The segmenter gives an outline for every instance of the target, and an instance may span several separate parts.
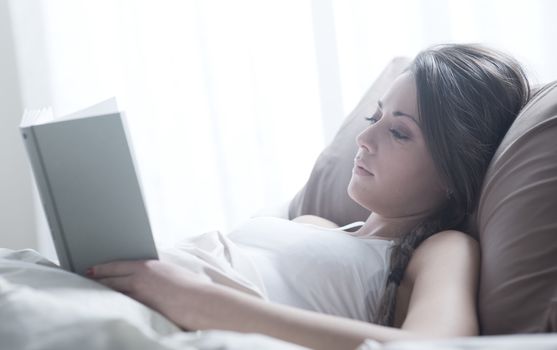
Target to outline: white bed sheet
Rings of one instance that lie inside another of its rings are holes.
[[[557,334],[522,334],[516,335],[482,336],[456,338],[440,340],[406,341],[389,342],[382,344],[372,340],[368,340],[356,350],[557,350]]]
[[[259,335],[220,331],[184,332],[162,315],[130,298],[83,277],[62,270],[33,250],[18,250],[0,249],[0,349],[74,350],[103,349],[258,349],[303,349],[298,346],[269,337]]]

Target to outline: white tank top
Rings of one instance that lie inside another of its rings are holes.
[[[379,300],[384,290],[389,265],[390,249],[394,243],[393,241],[354,236],[342,230],[363,225],[363,222],[358,222],[335,229],[300,223],[273,217],[260,217],[250,219],[230,232],[227,236],[245,257],[250,260],[256,273],[250,270],[251,282],[259,286],[266,298],[272,301],[318,312],[370,322],[377,311]]]

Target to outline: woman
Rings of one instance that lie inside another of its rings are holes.
[[[322,313],[263,299],[199,278],[196,274],[175,265],[157,261],[113,262],[93,267],[90,272],[91,277],[154,308],[187,330],[214,329],[261,333],[312,348],[327,349],[354,349],[367,338],[379,341],[477,335],[476,299],[479,259],[478,245],[467,233],[467,224],[476,205],[486,169],[498,145],[530,94],[528,82],[519,64],[513,59],[499,52],[477,45],[440,45],[420,52],[405,71],[396,79],[378,102],[376,113],[367,118],[371,124],[355,139],[359,147],[348,192],[352,199],[372,212],[358,232],[342,235],[351,239],[350,244],[373,246],[379,257],[390,257],[383,264],[380,258],[375,263],[384,273],[384,279],[374,279],[372,293],[379,293],[380,299],[371,310],[373,323]],[[294,221],[328,224],[324,219],[305,216]],[[357,287],[370,288],[355,280],[351,288],[357,300]],[[322,235],[318,241],[324,244],[330,237]],[[290,227],[305,225],[289,222]]]

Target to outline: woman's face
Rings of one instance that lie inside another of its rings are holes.
[[[351,178],[348,188],[348,193],[353,200],[371,211],[386,217],[399,217],[428,212],[438,207],[446,199],[446,191],[435,168],[433,161],[425,143],[420,127],[420,117],[418,111],[416,87],[413,75],[409,72],[405,72],[396,79],[378,103],[376,113],[370,117],[370,125],[356,137],[356,141],[359,147],[355,160]]]

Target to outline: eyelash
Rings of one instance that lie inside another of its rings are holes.
[[[396,130],[392,129],[389,129],[389,130],[393,135],[396,138],[402,140],[408,139],[409,138],[401,134]],[[364,119],[371,122],[372,121],[377,121],[376,119],[377,113],[370,117],[365,117]]]

